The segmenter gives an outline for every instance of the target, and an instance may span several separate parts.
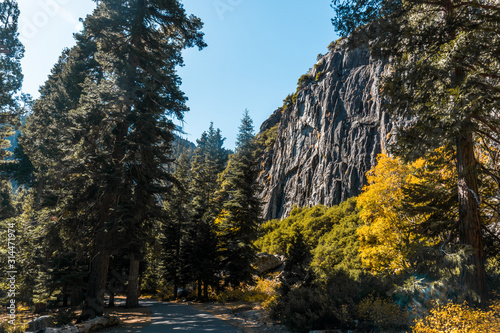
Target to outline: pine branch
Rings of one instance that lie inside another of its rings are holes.
[[[483,224],[482,228],[487,232],[495,239],[500,243],[500,237],[494,233],[485,226]]]
[[[442,245],[440,249],[445,255],[449,255],[448,254],[444,249],[445,246],[450,242],[454,231],[458,228],[459,224],[459,222],[461,221],[457,220],[452,227],[449,233],[448,237]]]
[[[481,4],[476,1],[470,1],[466,2],[462,2],[457,4],[453,6],[454,9],[459,8],[466,6],[470,6],[472,7],[479,8],[487,10],[495,10],[495,9],[499,10],[500,8],[500,6],[496,5],[491,5]]]

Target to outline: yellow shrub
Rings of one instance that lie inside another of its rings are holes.
[[[19,317],[21,316],[16,316],[15,325],[13,325],[9,324],[5,318],[1,318],[0,327],[0,333],[21,333],[27,331],[28,325]]]
[[[233,288],[228,288],[223,291],[216,296],[217,301],[222,302],[234,301],[253,302],[269,302],[276,294],[276,290],[278,286],[278,282],[274,279],[259,278],[256,279],[256,283],[254,286],[250,286]]]
[[[438,333],[442,332],[459,333],[500,333],[500,301],[496,301],[488,310],[481,310],[470,308],[466,303],[462,304],[450,304],[438,307],[432,310],[428,316],[416,322],[412,329],[412,333]]]
[[[258,277],[256,281],[256,285],[253,287],[256,291],[267,295],[268,296],[272,296],[276,294],[276,290],[279,285],[276,278],[270,278],[270,279]]]

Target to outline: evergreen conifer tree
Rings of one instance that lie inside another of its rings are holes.
[[[219,186],[217,179],[218,175],[224,170],[228,159],[229,151],[223,147],[224,140],[219,129],[215,130],[212,123],[208,131],[204,132],[198,141],[191,167],[192,180],[191,187],[193,211],[192,222],[189,232],[189,246],[190,250],[189,257],[191,262],[188,266],[193,268],[192,275],[193,280],[198,282],[198,297],[202,298],[202,285],[203,287],[203,297],[208,297],[208,285],[217,286],[219,282],[218,273],[220,266],[217,249],[217,237],[215,225],[215,220],[220,210],[220,204],[217,200],[216,193]]]
[[[32,155],[40,154],[40,160],[47,159],[48,174],[54,174],[54,190],[60,210],[88,228],[93,246],[85,316],[101,315],[111,250],[128,250],[130,262],[128,306],[137,306],[137,275],[145,241],[150,235],[152,221],[164,218],[164,212],[161,202],[167,198],[172,178],[168,166],[174,127],[171,118],[180,118],[187,109],[184,95],[179,89],[180,80],[176,73],[176,66],[182,65],[181,51],[188,46],[204,47],[200,30],[202,23],[194,16],[187,16],[180,3],[174,0],[161,2],[144,0],[126,1],[107,0],[98,2],[98,8],[85,20],[83,32],[77,36],[78,42],[76,47],[66,52],[44,89],[55,90],[55,94],[43,94],[31,122],[33,137],[38,133],[48,143],[35,148]],[[56,135],[49,136],[41,123],[35,121],[37,117],[47,122],[46,128],[52,127]],[[72,78],[71,74],[78,65],[85,69]],[[68,103],[59,104],[57,99],[64,100],[65,93],[70,98]],[[66,80],[74,80],[76,84],[66,85]],[[48,154],[47,149],[55,150]]]
[[[18,25],[19,9],[16,1],[12,0],[5,0],[0,5],[0,167],[4,168],[7,163],[6,158],[12,154],[6,149],[10,147],[10,142],[7,138],[14,134],[13,128],[16,126],[19,120],[20,100],[19,93],[23,78],[20,61],[24,54],[24,48],[18,38],[18,33],[17,29]],[[11,217],[14,213],[11,196],[11,186],[8,178],[3,171],[0,175],[0,219]]]
[[[174,299],[178,297],[178,291],[179,287],[188,282],[193,268],[187,258],[186,253],[190,251],[187,249],[189,225],[192,213],[191,204],[191,196],[189,188],[191,166],[187,151],[184,150],[177,161],[176,170],[173,175],[175,179],[174,187],[172,190],[172,198],[166,202],[168,217],[162,224],[163,228],[162,232],[163,238],[163,244],[165,268],[167,281],[174,283],[173,284]]]
[[[219,200],[221,200],[223,209],[217,220],[217,226],[219,241],[219,249],[222,262],[222,268],[225,285],[239,286],[243,283],[252,283],[254,271],[251,265],[255,259],[255,249],[253,244],[257,237],[258,230],[261,220],[261,203],[258,197],[259,189],[257,181],[259,170],[257,151],[257,146],[253,129],[253,123],[246,109],[238,132],[236,154],[230,155],[228,164],[220,178],[221,188],[219,192]]]
[[[108,166],[112,172],[105,186],[104,195],[97,224],[102,227],[97,237],[96,252],[100,257],[102,248],[108,240],[106,236],[106,224],[113,220],[119,224],[114,227],[123,228],[120,238],[127,235],[129,239],[124,239],[130,246],[130,256],[131,266],[127,306],[134,307],[138,305],[137,288],[129,288],[137,283],[138,263],[144,241],[145,223],[164,216],[158,198],[167,195],[172,178],[166,167],[169,162],[174,127],[170,117],[181,118],[186,109],[184,94],[179,89],[179,79],[175,71],[177,65],[183,65],[181,52],[184,48],[194,46],[203,47],[200,20],[193,16],[188,17],[178,1],[157,2],[144,0],[126,1],[100,1],[95,13],[87,19],[85,26],[85,37],[97,41],[98,48],[96,56],[104,73],[104,79],[96,85],[91,84],[87,96],[98,94],[99,99],[110,107],[105,108],[107,119],[103,121],[112,125],[109,149],[111,156]],[[104,258],[102,264],[97,263],[95,269],[91,269],[90,296],[97,298],[106,269]],[[92,99],[80,107],[95,107]]]

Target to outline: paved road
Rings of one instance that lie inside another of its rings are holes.
[[[195,333],[209,332],[224,333],[241,333],[241,330],[228,324],[209,313],[201,311],[192,306],[181,304],[169,303],[165,303],[154,301],[141,301],[141,306],[149,306],[151,311],[151,323],[141,329],[112,328],[105,331],[107,333],[157,333],[172,332],[187,331]]]

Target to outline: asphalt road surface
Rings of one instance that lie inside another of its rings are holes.
[[[157,302],[158,301],[141,301],[141,306],[146,306],[150,307],[151,313],[151,323],[140,329],[129,329],[121,327],[107,329],[103,332],[110,333],[152,333],[177,332],[186,331],[196,333],[208,332],[225,333],[241,333],[241,330],[228,324],[209,313],[201,311],[192,306],[181,304]]]

